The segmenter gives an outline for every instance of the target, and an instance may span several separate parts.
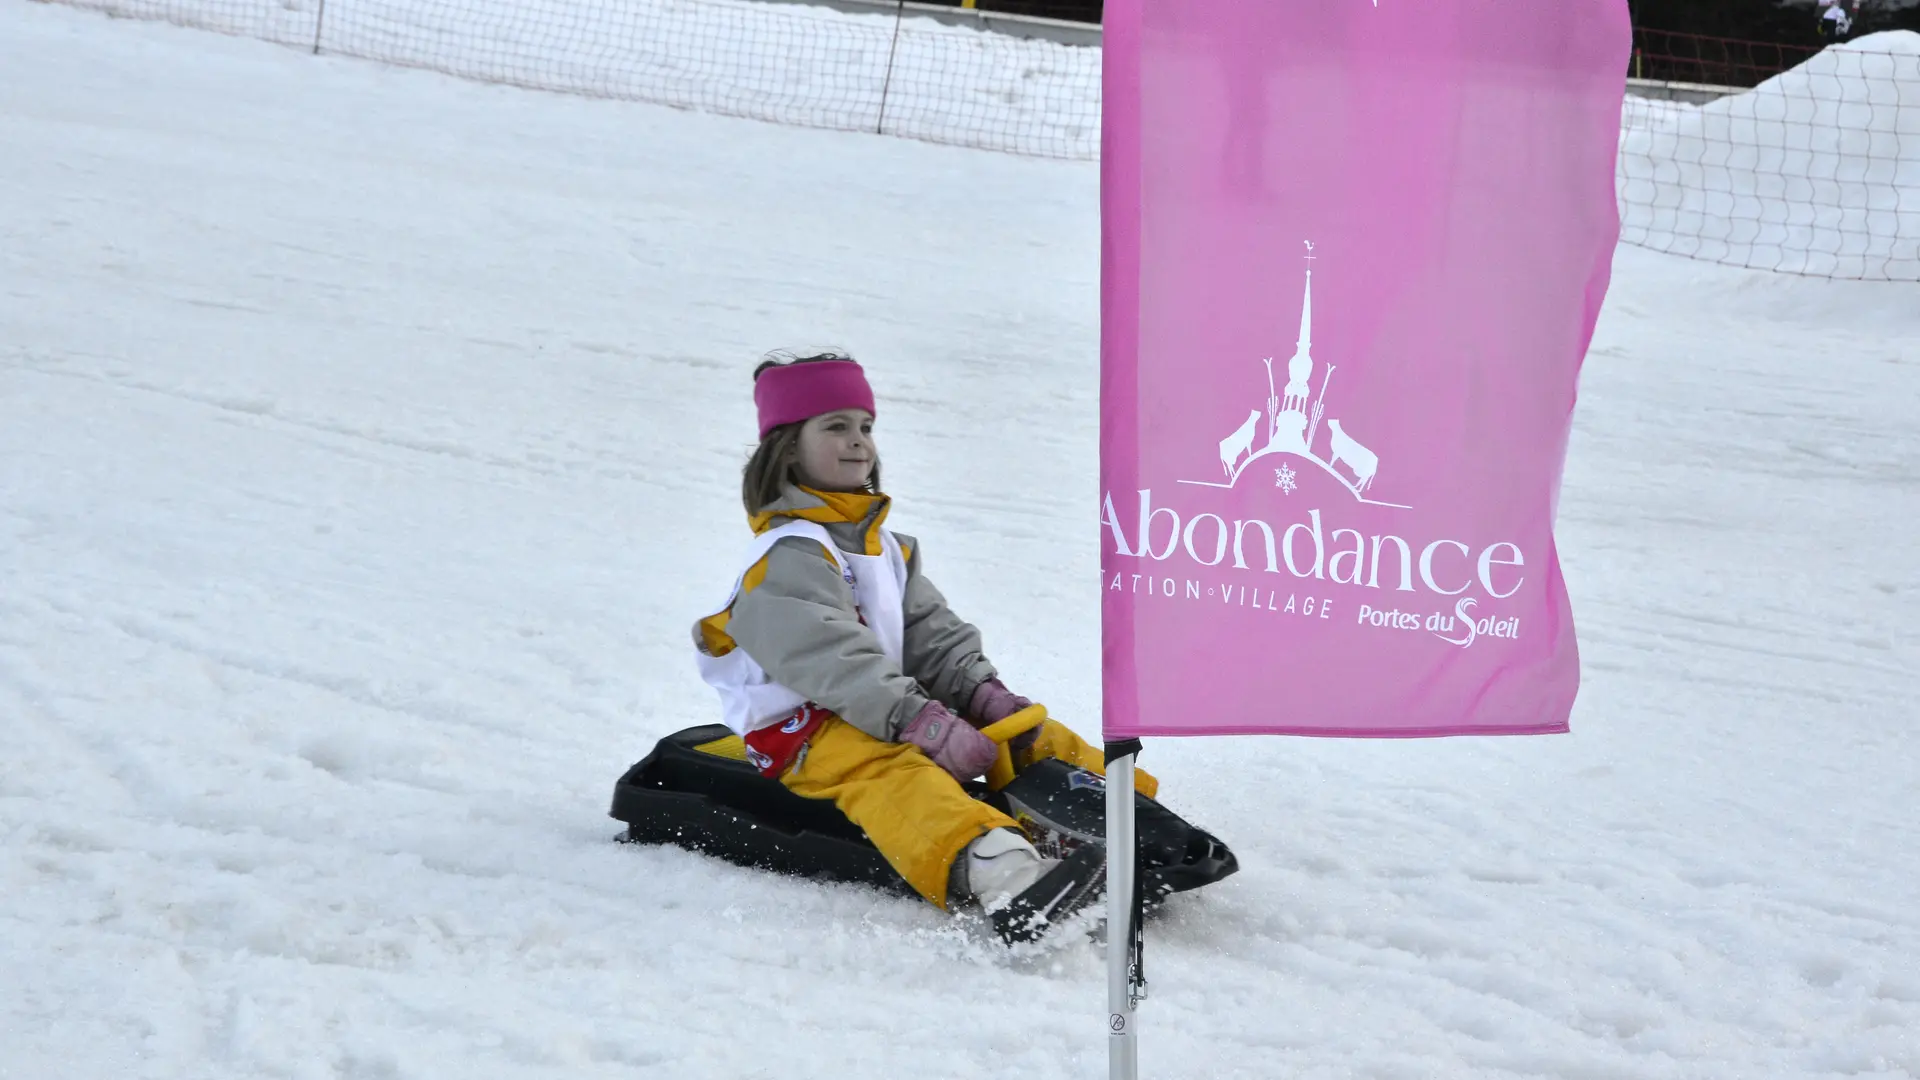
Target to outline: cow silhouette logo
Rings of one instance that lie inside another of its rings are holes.
[[[1402,509],[1411,507],[1368,497],[1380,466],[1380,459],[1344,426],[1341,417],[1326,418],[1327,446],[1324,456],[1315,450],[1325,409],[1328,389],[1338,365],[1328,364],[1320,375],[1317,390],[1313,387],[1315,362],[1311,352],[1313,242],[1307,241],[1305,286],[1301,311],[1300,335],[1293,356],[1284,364],[1285,383],[1276,389],[1272,356],[1264,359],[1270,391],[1263,411],[1254,407],[1237,429],[1218,443],[1224,481],[1180,481],[1185,484],[1231,489],[1253,463],[1270,455],[1285,455],[1311,463],[1340,482],[1360,503]],[[1281,489],[1289,494],[1297,487],[1297,472],[1284,461],[1276,473]]]

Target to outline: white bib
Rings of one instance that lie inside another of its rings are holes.
[[[906,560],[893,533],[880,529],[883,550],[881,555],[853,555],[840,550],[825,527],[814,522],[796,521],[757,535],[748,549],[741,570],[724,602],[707,613],[707,617],[729,609],[739,596],[745,574],[781,540],[795,535],[818,541],[829,553],[845,581],[852,587],[857,611],[886,654],[899,663],[903,655],[904,627],[904,595],[907,579]],[[701,675],[721,696],[724,724],[739,735],[784,721],[808,699],[776,682],[742,649],[737,647],[717,658],[697,648],[696,656]]]

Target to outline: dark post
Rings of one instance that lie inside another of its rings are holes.
[[[888,58],[886,73],[883,83],[882,94],[876,126],[876,134],[884,134],[885,112],[890,89],[891,77],[897,51],[900,29],[904,14],[904,0],[897,0],[896,21]]]

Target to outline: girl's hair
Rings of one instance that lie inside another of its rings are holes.
[[[799,483],[791,468],[804,421],[775,427],[761,440],[744,467],[742,481],[742,500],[747,514],[751,517],[780,498],[782,483]],[[753,371],[755,381],[769,368],[805,363],[851,360],[848,354],[830,351],[806,356],[793,356],[785,352],[772,354]],[[881,492],[880,461],[876,455],[866,486],[869,492]]]

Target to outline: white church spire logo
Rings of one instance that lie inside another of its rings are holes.
[[[1288,377],[1283,404],[1287,409],[1304,409],[1309,390],[1308,382],[1312,367],[1311,350],[1312,278],[1313,244],[1308,240],[1305,259],[1307,263],[1305,293],[1303,299],[1300,332],[1294,357],[1287,364]],[[1271,391],[1271,365],[1269,360],[1268,369]]]
[[[1326,420],[1328,448],[1323,456],[1315,451],[1331,378],[1338,366],[1329,363],[1320,376],[1317,395],[1313,387],[1315,364],[1312,355],[1312,265],[1316,257],[1312,241],[1306,241],[1306,266],[1299,335],[1293,357],[1286,362],[1284,386],[1276,389],[1272,357],[1264,358],[1269,388],[1263,426],[1261,409],[1252,409],[1238,429],[1220,441],[1219,448],[1225,482],[1181,481],[1199,486],[1233,488],[1247,468],[1260,459],[1277,453],[1310,462],[1339,481],[1362,503],[1406,509],[1406,505],[1375,500],[1366,496],[1381,465],[1377,456],[1349,432],[1338,417]],[[1277,470],[1278,486],[1289,495],[1296,489],[1297,472],[1284,461]],[[1265,446],[1254,447],[1264,425]]]

